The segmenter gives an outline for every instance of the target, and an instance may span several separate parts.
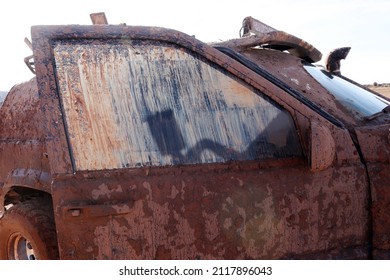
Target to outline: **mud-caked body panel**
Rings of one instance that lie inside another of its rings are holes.
[[[383,259],[388,259],[390,256],[390,226],[389,222],[390,218],[388,208],[390,204],[390,175],[389,171],[390,157],[390,127],[387,123],[387,125],[371,126],[362,127],[357,129],[357,134],[362,152],[366,160],[367,167],[370,180],[370,184],[372,197],[372,204],[373,242],[374,251],[373,256],[374,258]]]
[[[0,205],[3,206],[5,197],[12,187],[24,187],[46,192],[50,193],[50,171],[48,165],[48,156],[46,152],[44,137],[41,126],[44,121],[36,82],[35,78],[27,82],[14,86],[8,94],[3,104],[0,108],[0,186],[3,186],[0,190],[1,198]]]
[[[366,188],[364,180],[364,169],[349,168],[329,169],[323,172],[314,174],[308,171],[305,163],[301,160],[263,162],[260,166],[256,163],[217,165],[205,167],[146,168],[134,171],[108,172],[103,176],[97,172],[83,173],[74,177],[62,178],[56,183],[54,200],[59,231],[60,253],[62,258],[111,259],[253,259],[265,258],[269,259],[294,257],[315,252],[319,256],[327,251],[336,250],[336,254],[327,257],[367,258],[368,252],[366,246],[368,222]],[[346,254],[349,248],[357,249]]]

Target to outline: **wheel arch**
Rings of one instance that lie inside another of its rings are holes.
[[[51,200],[52,200],[51,195],[51,194],[42,190],[37,189],[29,187],[30,186],[21,186],[15,185],[10,188],[8,192],[4,195],[4,206],[6,206],[10,204],[15,204],[28,200],[36,198],[45,198]]]
[[[16,204],[28,200],[35,198],[45,198],[52,201],[51,192],[51,176],[47,173],[39,170],[29,169],[14,169],[7,177],[5,181],[2,185],[0,183],[0,218],[4,215],[5,207],[11,204]]]

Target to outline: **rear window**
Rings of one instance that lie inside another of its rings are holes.
[[[300,146],[292,118],[288,113],[255,90],[218,67],[189,51],[174,45],[157,43],[153,41],[86,41],[59,41],[54,44],[54,52],[59,90],[62,101],[74,163],[77,170],[86,170],[109,169],[145,166],[162,166],[180,164],[192,164],[225,162],[233,160],[251,160],[269,158],[282,158],[302,155]]]

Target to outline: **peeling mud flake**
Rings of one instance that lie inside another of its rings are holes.
[[[293,79],[292,77],[291,81],[293,82],[297,85],[299,85],[299,81],[297,79]]]

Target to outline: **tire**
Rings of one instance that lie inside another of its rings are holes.
[[[0,259],[7,260],[11,260],[22,259],[26,260],[43,259],[58,259],[59,257],[53,211],[51,201],[47,199],[33,199],[12,206],[4,215],[0,222]]]

